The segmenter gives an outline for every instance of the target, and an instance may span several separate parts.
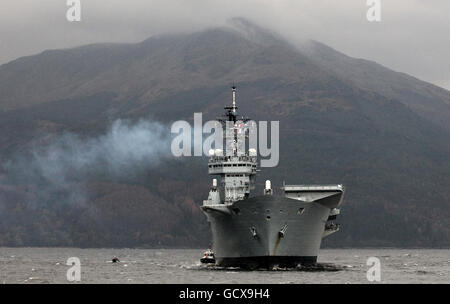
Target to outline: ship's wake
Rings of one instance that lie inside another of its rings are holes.
[[[206,271],[220,271],[233,272],[264,271],[289,271],[312,272],[334,272],[346,270],[346,266],[329,263],[318,263],[314,265],[298,265],[295,267],[279,267],[279,266],[255,268],[256,269],[251,269],[240,267],[225,267],[214,265],[209,265],[197,264],[190,267],[191,270]]]

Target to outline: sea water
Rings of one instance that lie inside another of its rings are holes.
[[[201,265],[200,260],[204,249],[91,249],[69,248],[0,248],[0,284],[19,283],[74,283],[67,280],[67,272],[73,265],[66,265],[69,257],[79,258],[81,274],[79,283],[174,283],[178,284],[189,283],[277,283],[286,284],[309,283],[379,283],[450,283],[450,250],[446,249],[321,249],[318,259],[318,265],[314,267],[298,267],[294,269],[284,269],[276,268],[271,270],[263,269],[251,271],[234,268],[224,268],[208,265]],[[367,262],[372,256],[380,261],[380,281],[369,281],[367,275],[373,265]],[[120,263],[112,263],[111,259],[116,256],[120,259]]]

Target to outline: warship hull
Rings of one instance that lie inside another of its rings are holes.
[[[232,85],[232,106],[225,107],[226,113],[219,121],[225,129],[225,154],[221,147],[209,150],[208,171],[210,175],[220,176],[220,181],[213,179],[209,194],[201,207],[211,226],[213,242],[212,248],[215,255],[216,264],[220,266],[235,266],[249,268],[281,266],[294,267],[300,264],[315,264],[322,238],[335,232],[340,228],[333,221],[340,212],[337,208],[341,202],[344,191],[343,185],[286,185],[283,181],[282,195],[274,195],[270,180],[266,180],[262,196],[251,196],[251,190],[255,189],[255,180],[258,170],[258,159],[256,147],[251,147],[251,136],[255,134],[255,123],[244,117],[239,118],[236,111],[236,87]],[[250,149],[246,150],[246,140],[247,136]]]
[[[338,205],[343,192],[335,191],[321,196],[315,201],[304,201],[284,196],[263,195],[237,201],[229,205],[220,204],[203,206],[202,210],[206,215],[211,226],[213,242],[213,249],[216,255],[216,264],[220,266],[234,266],[247,268],[270,267],[276,266],[285,267],[294,267],[300,264],[315,264],[322,239],[326,234],[326,224],[330,217],[330,211]]]

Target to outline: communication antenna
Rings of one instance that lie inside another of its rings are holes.
[[[236,108],[237,110],[236,101],[236,87],[234,83],[233,82],[232,91],[232,111],[235,115],[236,113]]]

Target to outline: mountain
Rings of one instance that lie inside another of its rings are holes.
[[[435,86],[403,73],[394,72],[377,63],[362,59],[357,59],[349,57],[317,41],[311,41],[300,48],[311,57],[316,63],[329,69],[348,81],[365,90],[379,93],[388,98],[399,101],[424,118],[433,122],[445,128],[450,129],[450,113],[449,109],[450,103],[447,90]]]
[[[242,19],[234,19],[229,26],[209,29],[197,33],[156,36],[136,44],[98,44],[63,50],[53,50],[15,60],[0,67],[0,156],[3,164],[8,164],[19,155],[31,155],[67,132],[86,138],[94,138],[108,132],[111,122],[119,118],[134,121],[150,119],[168,127],[175,120],[192,120],[194,112],[203,112],[204,121],[216,118],[230,100],[229,84],[237,83],[239,111],[256,120],[280,120],[280,164],[274,168],[264,168],[258,178],[258,192],[266,178],[279,187],[284,180],[288,183],[343,183],[347,190],[340,221],[342,230],[324,241],[329,246],[448,246],[450,239],[450,157],[450,92],[402,73],[395,72],[370,61],[348,57],[315,40],[296,46],[278,35]],[[210,236],[206,220],[198,207],[206,196],[210,182],[207,172],[206,158],[191,157],[180,160],[169,159],[148,170],[135,166],[119,175],[110,175],[107,170],[91,170],[84,175],[73,176],[67,186],[49,194],[42,182],[31,181],[4,165],[0,170],[0,246],[78,246],[89,247],[112,246],[208,246]],[[83,188],[83,198],[72,198],[74,189]]]

